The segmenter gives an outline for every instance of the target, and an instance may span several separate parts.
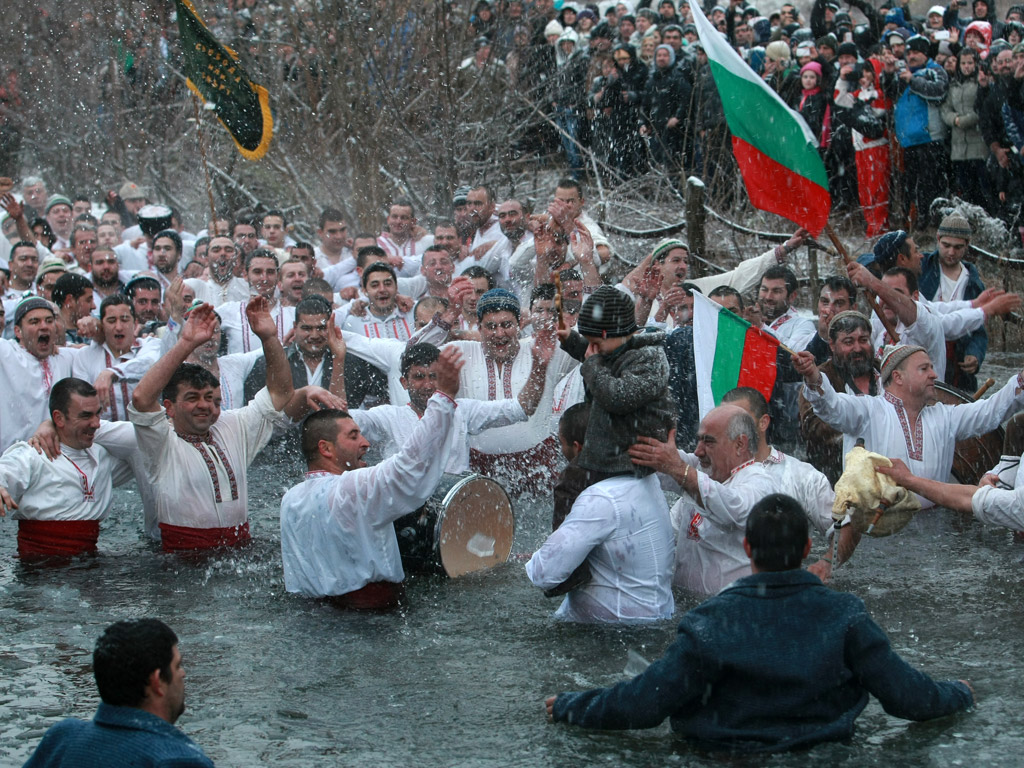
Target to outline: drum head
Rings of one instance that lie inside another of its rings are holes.
[[[511,501],[501,485],[490,479],[474,474],[462,479],[449,490],[442,503],[443,513],[439,517],[438,547],[442,566],[449,577],[455,578],[468,573],[489,569],[508,560],[513,542],[515,525]]]

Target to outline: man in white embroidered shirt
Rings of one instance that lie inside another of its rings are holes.
[[[1021,406],[1017,396],[1024,385],[1024,371],[1012,378],[1003,388],[990,397],[971,403],[954,406],[936,402],[935,382],[938,376],[925,349],[919,346],[887,346],[882,359],[881,380],[885,390],[881,397],[861,397],[835,392],[828,378],[820,374],[810,353],[800,352],[793,356],[793,367],[805,379],[803,394],[821,420],[844,434],[844,457],[854,446],[858,438],[864,438],[866,449],[885,456],[902,459],[916,476],[942,481],[948,480],[957,441],[990,431]]]
[[[302,449],[308,465],[305,481],[289,490],[281,501],[281,543],[286,590],[312,597],[329,597],[334,604],[347,608],[376,609],[393,607],[399,602],[404,575],[393,521],[421,506],[436,488],[446,463],[436,459],[450,439],[454,422],[462,354],[450,347],[442,350],[435,366],[437,391],[430,398],[422,416],[399,453],[370,468],[362,458],[370,444],[345,410],[322,410],[311,415],[302,426]]]
[[[248,540],[246,468],[272,436],[273,428],[293,393],[291,372],[265,297],[254,297],[246,308],[247,323],[262,342],[267,368],[267,385],[248,406],[221,414],[219,381],[201,366],[185,363],[186,357],[212,337],[218,319],[208,303],[193,309],[177,343],[154,365],[135,388],[129,413],[148,472],[156,491],[159,524],[164,551],[189,550],[244,545]]]

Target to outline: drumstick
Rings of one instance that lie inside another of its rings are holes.
[[[979,399],[994,385],[995,381],[993,378],[988,378],[984,384],[974,393],[973,397],[974,401]]]

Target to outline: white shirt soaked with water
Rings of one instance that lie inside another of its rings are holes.
[[[18,442],[9,448],[0,459],[0,485],[5,487],[19,506],[12,514],[13,519],[49,521],[75,521],[102,520],[107,516],[111,503],[113,486],[123,484],[132,478],[132,471],[127,463],[114,458],[107,450],[95,444],[86,450],[73,449],[61,443],[61,455],[52,461],[24,442]]]
[[[831,513],[835,497],[835,493],[827,478],[813,466],[780,451],[773,447],[768,458],[762,462],[765,469],[775,482],[775,492],[789,495],[798,501],[807,515],[809,522],[823,535],[834,525]]]
[[[827,377],[822,377],[822,394],[818,393],[805,385],[802,392],[820,419],[831,427],[843,433],[843,457],[856,445],[857,438],[864,437],[866,450],[889,457],[903,460],[914,475],[945,482],[951,471],[956,441],[994,430],[1011,413],[1019,409],[1022,400],[1015,395],[1015,389],[1019,386],[1018,377],[1014,377],[995,394],[986,399],[954,406],[938,403],[923,408],[915,425],[910,424],[901,400],[887,393],[874,397],[854,396],[835,392]],[[922,507],[934,506],[931,501],[921,498]]]
[[[458,348],[463,354],[465,364],[461,370],[459,394],[465,397],[485,401],[517,398],[528,380],[532,366],[532,339],[520,339],[518,352],[514,360],[500,366],[485,356],[482,343],[475,341],[456,341],[449,344]],[[550,426],[554,385],[580,363],[557,347],[547,369],[544,391],[534,414],[525,422],[485,431],[470,438],[470,447],[487,454],[503,454],[521,452],[532,448],[551,436],[552,430]]]
[[[0,451],[5,450],[18,440],[26,440],[31,437],[40,423],[49,418],[48,403],[50,391],[53,384],[62,379],[71,376],[72,364],[78,350],[60,346],[56,355],[52,355],[41,361],[29,353],[17,342],[0,338]]]
[[[128,352],[122,355],[115,355],[106,343],[98,344],[94,341],[87,346],[80,349],[73,362],[72,375],[93,384],[101,373],[108,369],[115,371],[118,376],[113,385],[111,408],[103,413],[104,418],[112,420],[127,420],[127,406],[136,385],[161,355],[162,341],[154,336],[144,339],[137,339]]]
[[[469,471],[469,436],[477,434],[486,429],[501,427],[525,421],[527,417],[517,399],[488,402],[459,398],[452,434],[441,450],[446,473],[459,474]],[[387,458],[398,453],[401,447],[420,419],[410,404],[402,405],[380,405],[367,410],[351,412],[352,418],[371,444],[382,448],[382,457]]]
[[[685,492],[671,509],[671,521],[676,533],[676,565],[673,583],[701,595],[715,594],[728,584],[751,573],[749,560],[742,547],[747,517],[752,507],[764,497],[776,491],[776,483],[760,461],[753,460],[734,469],[727,481],[717,482],[701,470],[696,474],[704,507],[698,505]],[[700,467],[696,455],[680,451],[680,456],[696,470]],[[669,477],[661,476],[663,485],[670,490],[682,491]]]
[[[282,557],[286,589],[290,592],[316,597],[347,594],[376,581],[401,582],[404,576],[393,520],[419,508],[430,497],[441,479],[444,463],[435,460],[451,434],[455,418],[456,402],[438,392],[431,397],[423,417],[412,431],[399,453],[375,466],[350,470],[340,474],[309,472],[304,482],[290,489],[282,498],[280,515]]]
[[[255,456],[270,440],[275,424],[286,426],[288,422],[281,412],[275,411],[269,391],[265,388],[258,392],[250,404],[240,409],[223,412],[210,430],[211,437],[227,458],[228,467],[221,461],[220,452],[207,445],[196,447],[177,435],[163,408],[152,412],[141,412],[129,407],[130,420],[134,425],[139,447],[145,461],[146,470],[155,487],[158,522],[183,527],[203,529],[237,527],[247,521],[247,468]],[[210,465],[216,474],[221,500],[217,501]]]
[[[988,486],[981,487],[972,497],[972,509],[975,516],[980,521],[1018,531],[1024,531],[1024,473],[1019,473],[1019,465],[1024,456],[1020,457],[1004,455],[997,466],[988,473],[999,475],[1000,483],[1011,488],[995,488]]]
[[[248,303],[247,299],[243,301],[234,301],[218,306],[215,311],[220,318],[222,333],[228,338],[228,354],[248,352],[261,349],[262,343],[258,336],[251,330],[245,311]],[[295,307],[284,306],[279,302],[269,311],[277,326],[277,337],[283,344],[285,339],[292,330],[295,322]]]
[[[655,474],[642,479],[626,476],[607,479],[585,489],[576,500],[569,515],[525,565],[532,584],[545,589],[559,585],[586,559],[593,577],[589,583],[568,593],[556,613],[556,617],[572,621],[640,621],[670,618],[674,610],[674,600],[671,589],[675,558],[672,529],[667,504]]]

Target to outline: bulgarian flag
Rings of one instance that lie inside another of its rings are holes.
[[[779,340],[694,290],[693,324],[694,360],[700,418],[721,403],[722,397],[733,388],[742,386],[754,388],[770,401],[776,378],[776,358]]]
[[[732,137],[733,150],[752,204],[757,208],[783,216],[817,236],[827,223],[831,206],[826,170],[817,150],[817,142],[804,119],[786,104],[737,53],[722,34],[715,29],[701,11],[700,3],[695,2],[690,5],[701,42],[707,55]]]

